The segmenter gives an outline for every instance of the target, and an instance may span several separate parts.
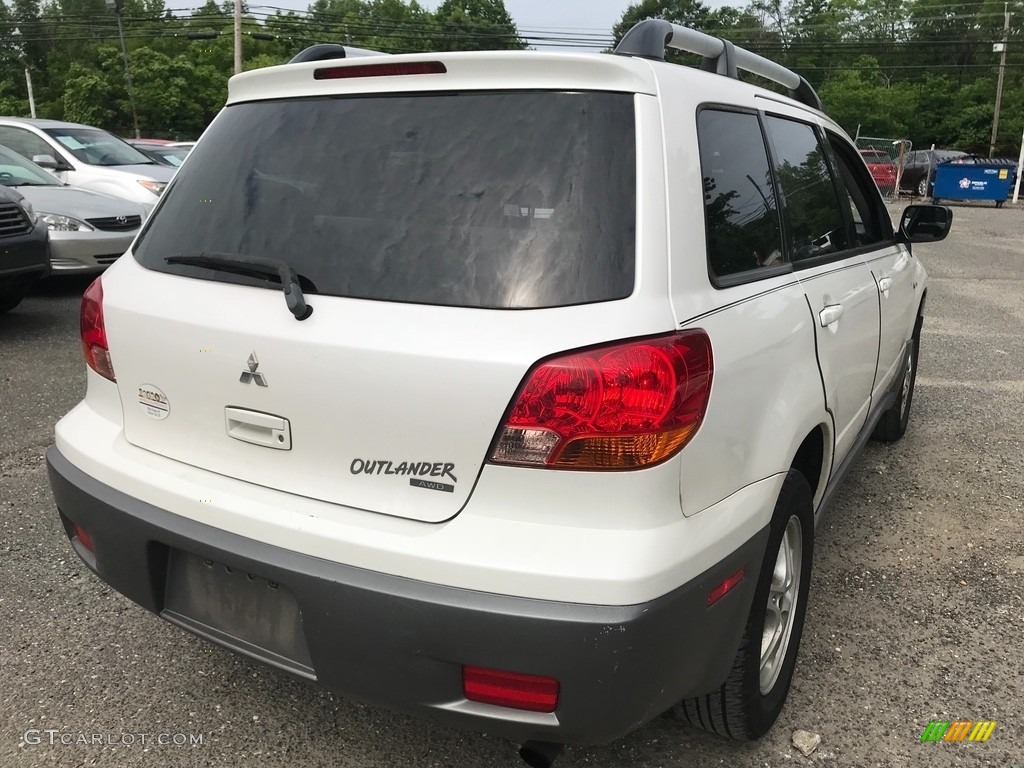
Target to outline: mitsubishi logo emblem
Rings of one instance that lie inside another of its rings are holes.
[[[259,362],[254,350],[250,355],[247,362],[248,370],[244,370],[239,378],[240,383],[247,384],[254,381],[259,387],[266,387],[268,386],[264,375],[257,372]]]

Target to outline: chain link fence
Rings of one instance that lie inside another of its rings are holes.
[[[878,137],[857,136],[855,143],[883,197],[889,200],[895,200],[898,196],[906,157],[912,148],[912,144],[909,140]]]

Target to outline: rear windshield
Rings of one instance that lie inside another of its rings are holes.
[[[207,279],[256,285],[250,278],[191,265],[166,263],[167,256],[223,253],[287,261],[301,276],[307,292],[370,299],[487,308],[540,308],[626,298],[633,290],[635,253],[635,137],[633,97],[625,93],[502,92],[296,99],[241,104],[227,107],[208,130],[178,175],[136,246],[136,260],[150,269]]]

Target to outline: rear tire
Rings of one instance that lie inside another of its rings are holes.
[[[802,473],[791,469],[785,478],[772,518],[767,546],[745,631],[728,677],[720,689],[706,695],[682,701],[676,708],[677,713],[693,726],[741,741],[758,739],[772,727],[783,708],[793,676],[804,622],[813,556],[813,493]]]
[[[896,401],[882,416],[878,422],[872,434],[874,439],[884,442],[894,442],[900,439],[905,433],[908,427],[918,365],[919,334],[915,334],[908,343],[905,354],[903,375],[900,392]]]

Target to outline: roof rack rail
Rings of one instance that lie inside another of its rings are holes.
[[[309,46],[301,51],[289,60],[288,64],[343,58],[350,58],[389,55],[384,52],[331,43],[322,43]]]
[[[651,18],[637,23],[624,36],[614,50],[615,54],[665,61],[665,48],[671,48],[697,54],[703,57],[701,69],[738,79],[739,68],[773,81],[787,88],[792,98],[819,111],[824,111],[819,97],[805,78],[775,62],[737,46],[726,40],[664,20]]]

